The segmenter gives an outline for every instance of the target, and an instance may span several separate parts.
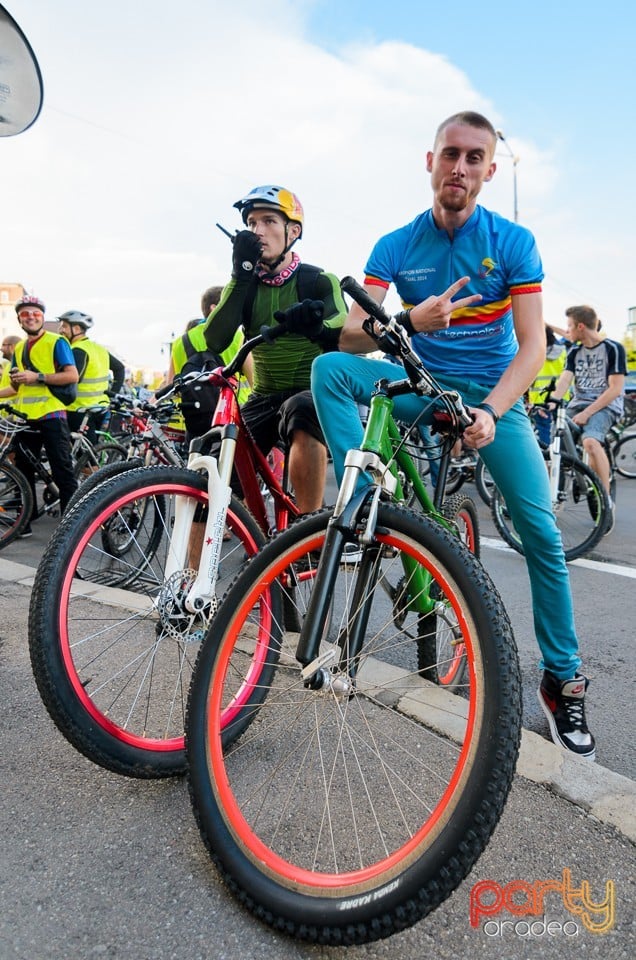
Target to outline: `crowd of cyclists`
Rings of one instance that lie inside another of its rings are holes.
[[[462,111],[441,123],[426,159],[434,196],[433,207],[377,242],[365,267],[365,286],[380,304],[393,283],[405,308],[398,318],[427,367],[446,388],[460,390],[475,419],[464,435],[464,444],[478,450],[502,493],[524,543],[532,590],[535,633],[541,651],[539,700],[557,745],[593,760],[596,746],[585,719],[584,700],[589,681],[582,673],[568,574],[558,529],[554,521],[544,461],[522,399],[548,359],[541,296],[543,268],[532,232],[476,204],[480,190],[495,174],[496,131],[481,114]],[[224,365],[236,353],[242,341],[286,315],[287,335],[255,348],[241,386],[244,418],[263,453],[284,448],[291,483],[301,513],[311,513],[323,504],[329,451],[339,480],[347,450],[358,446],[362,431],[357,408],[368,403],[374,383],[381,376],[395,381],[405,375],[398,365],[364,356],[378,347],[365,331],[366,313],[355,304],[348,312],[336,275],[301,261],[294,247],[304,234],[304,211],[296,195],[280,185],[258,186],[235,203],[244,227],[231,236],[231,275],[227,284],[204,291],[201,318],[176,339],[163,387],[190,368]],[[92,338],[93,318],[76,309],[58,316],[58,334],[45,330],[45,304],[36,296],[23,296],[15,308],[24,339],[5,337],[0,400],[11,400],[30,420],[33,452],[44,446],[64,510],[77,486],[71,456],[70,431],[85,408],[102,408],[91,415],[91,438],[96,440],[113,396],[127,390],[122,362]],[[626,364],[624,347],[597,333],[598,319],[590,307],[568,310],[567,336],[573,342],[552,399],[561,400],[570,388],[575,418],[583,428],[584,440],[604,479],[598,444],[611,421],[620,417]],[[201,395],[182,405],[189,439],[206,431],[215,398]],[[396,415],[409,424],[421,415],[423,399],[408,395],[396,398]],[[16,455],[16,462],[36,489],[31,466]]]

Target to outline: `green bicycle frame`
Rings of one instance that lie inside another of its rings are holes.
[[[368,418],[360,450],[374,453],[379,456],[396,479],[397,483],[395,494],[395,500],[405,500],[401,477],[410,483],[423,513],[434,518],[448,529],[452,528],[435,507],[414,463],[406,448],[398,428],[392,415],[393,400],[382,392],[375,392],[371,398]],[[414,590],[408,592],[415,595],[409,602],[409,608],[423,614],[428,614],[434,609],[436,601],[430,597],[431,576],[410,558],[403,555],[402,560],[408,583],[413,585]]]

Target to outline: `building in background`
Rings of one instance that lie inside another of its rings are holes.
[[[19,300],[26,292],[25,288],[19,283],[4,282],[0,282],[0,335],[2,338],[15,335],[21,338],[24,336],[23,332],[18,322],[14,307]]]

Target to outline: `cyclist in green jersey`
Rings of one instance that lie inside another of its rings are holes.
[[[247,338],[257,335],[262,327],[276,325],[275,313],[298,304],[288,323],[288,335],[253,350],[253,393],[242,408],[245,420],[261,450],[267,454],[274,447],[282,443],[288,458],[289,476],[300,512],[309,513],[322,506],[326,473],[327,449],[315,411],[310,389],[310,377],[313,360],[321,353],[337,348],[339,335],[347,312],[336,276],[302,263],[292,248],[303,232],[304,214],[298,198],[290,191],[279,186],[258,186],[234,205],[240,212],[246,228],[233,237],[232,278],[225,288],[219,304],[205,326],[205,338],[209,349],[220,352],[230,344],[239,327],[243,326]],[[323,319],[317,322],[311,301],[322,301]]]

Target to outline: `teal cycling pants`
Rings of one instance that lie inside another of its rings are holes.
[[[478,451],[505,500],[515,527],[523,543],[531,587],[535,635],[542,654],[541,668],[547,669],[560,679],[569,679],[575,676],[581,664],[574,622],[573,606],[569,578],[560,536],[552,511],[548,471],[523,405],[520,401],[498,421],[494,442]],[[376,360],[345,353],[331,352],[317,357],[312,368],[312,391],[319,420],[332,456],[338,485],[342,481],[344,459],[348,450],[360,446],[363,431],[358,412],[358,404],[368,405],[376,381],[382,378],[392,381],[405,377],[403,368],[390,361]],[[475,406],[485,399],[491,388],[463,378],[436,377],[443,389],[458,390],[467,406]],[[394,417],[411,424],[430,402],[427,398],[408,394],[394,398]]]

